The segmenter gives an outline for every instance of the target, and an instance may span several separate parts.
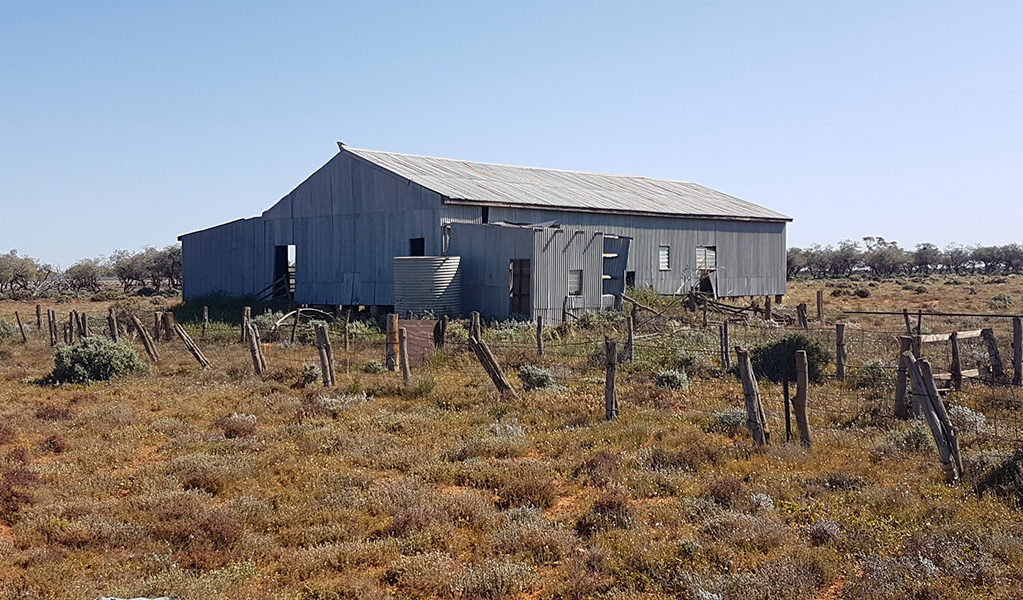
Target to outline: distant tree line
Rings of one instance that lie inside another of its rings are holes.
[[[155,293],[180,287],[182,276],[181,247],[175,244],[161,249],[146,247],[139,251],[116,250],[107,258],[87,258],[79,260],[63,270],[12,250],[6,254],[0,254],[0,295],[15,298],[57,295],[64,293],[100,292],[102,279],[116,277],[124,292],[147,290]]]
[[[790,279],[803,275],[817,278],[849,276],[855,272],[864,272],[879,276],[942,273],[962,275],[979,273],[990,274],[1020,273],[1023,269],[1023,246],[1014,243],[1001,246],[964,246],[954,243],[949,244],[942,249],[931,243],[919,243],[912,250],[901,248],[895,241],[888,241],[881,237],[863,237],[863,244],[850,240],[843,240],[835,246],[814,244],[805,248],[791,247],[787,253],[787,274]]]

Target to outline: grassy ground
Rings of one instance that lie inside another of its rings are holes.
[[[318,362],[313,347],[266,345],[270,373],[257,378],[235,328],[216,327],[201,344],[215,367],[203,372],[179,342],[161,344],[162,360],[144,375],[88,385],[45,386],[33,382],[53,370],[53,351],[37,332],[0,340],[0,598],[168,595],[181,598],[612,597],[751,598],[1023,598],[1023,521],[1012,493],[1023,488],[1023,476],[1000,480],[1007,495],[977,492],[977,485],[1015,446],[1012,416],[1023,404],[1019,391],[974,384],[947,401],[973,410],[959,413],[968,472],[959,485],[945,485],[925,425],[891,419],[891,371],[876,370],[854,382],[827,381],[810,389],[814,451],[785,443],[779,387],[762,383],[774,443],[756,449],[742,424],[740,386],[716,364],[716,335],[648,321],[641,333],[672,331],[670,337],[641,339],[636,362],[619,370],[620,419],[605,423],[600,339],[623,331],[622,321],[590,319],[572,331],[551,331],[547,358],[536,359],[529,327],[504,326],[485,333],[518,389],[517,368],[528,363],[549,369],[559,386],[501,399],[476,361],[456,342],[415,373],[413,385],[404,389],[399,373],[364,373],[365,364],[383,358],[382,336],[366,332],[349,355],[335,349],[339,371],[336,390],[301,384],[303,366]],[[812,298],[824,288],[829,323],[842,311],[914,308],[987,312],[990,298],[1006,293],[1023,302],[1023,278],[988,284],[980,277],[947,284],[934,281],[793,283],[783,311]],[[865,335],[851,357],[855,366],[879,357],[894,361],[889,334]],[[670,366],[690,371],[688,389],[655,388],[654,374]],[[862,330],[900,331],[903,320],[860,316]],[[34,304],[4,303],[0,316],[10,323],[15,310],[34,323]],[[944,331],[984,322],[927,318],[924,327]],[[732,327],[742,343],[769,338],[770,330]],[[85,302],[73,307],[103,317],[107,304]],[[982,415],[1003,419],[997,432]],[[866,299],[847,294],[861,288],[871,292]]]

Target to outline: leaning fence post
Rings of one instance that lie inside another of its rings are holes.
[[[331,375],[329,362],[327,354],[323,331],[319,324],[315,324],[314,330],[320,363],[323,386],[328,388],[331,384]]]
[[[606,420],[610,421],[616,419],[619,414],[619,409],[616,391],[616,369],[618,361],[617,346],[617,342],[605,336],[606,368],[605,391],[605,414]]]
[[[1017,316],[1013,318],[1013,377],[1012,384],[1018,386],[1023,384],[1023,319]]]
[[[846,323],[836,323],[836,378],[840,381],[844,381],[847,361],[845,338],[845,333]]]
[[[936,403],[940,402],[940,398],[931,398],[929,388],[925,380],[925,370],[922,365],[925,361],[916,359],[910,351],[905,354],[909,365],[909,370],[912,380],[914,394],[920,398],[920,404],[924,407],[922,412],[926,419],[935,441],[946,480],[949,484],[958,480],[958,471],[953,457],[949,439],[936,411]]]
[[[202,368],[206,369],[210,368],[210,363],[201,350],[183,328],[180,324],[174,323],[173,326],[174,331]]]
[[[800,435],[801,443],[805,447],[812,450],[813,443],[806,412],[807,397],[808,391],[808,366],[806,350],[796,350],[797,389],[796,394],[793,400],[793,406]]]
[[[823,291],[819,289],[816,293],[816,303],[817,317],[817,321],[823,323]]]
[[[19,313],[15,310],[15,316],[16,320],[22,339],[22,343],[27,343],[27,338],[22,321],[21,321]]]
[[[240,341],[244,343],[248,340],[249,330],[249,326],[251,318],[251,307],[245,306],[247,307],[243,307],[243,311],[241,333],[241,337]]]
[[[963,473],[963,465],[961,457],[957,432],[951,423],[934,381],[930,363],[926,360],[920,360],[919,365],[928,394],[931,409],[942,427],[950,452],[951,458],[960,477]]]
[[[333,351],[329,333],[329,327],[324,324],[320,324],[319,326],[322,331],[323,341],[324,347],[326,354],[330,385],[336,385],[336,374]]]
[[[900,345],[894,405],[894,412],[896,417],[902,419],[908,419],[910,416],[909,404],[906,400],[907,385],[909,376],[908,369],[908,362],[905,358],[905,353],[910,352],[912,344],[912,337],[907,335],[898,337],[899,345]]]
[[[108,307],[108,316],[107,318],[110,335],[111,340],[115,343],[119,343],[119,337],[118,333],[116,317],[113,307]]]
[[[988,353],[990,358],[992,375],[995,381],[1001,381],[1004,377],[1004,369],[994,332],[992,328],[986,328],[982,330],[982,336],[987,346]]]
[[[754,375],[748,351],[740,347],[736,347],[736,351],[747,413],[747,426],[755,443],[760,446],[769,442],[769,435],[760,399],[759,388]]]
[[[398,350],[398,315],[394,313],[389,313],[387,317],[386,348],[386,366],[387,370],[392,372],[397,370]]]
[[[254,367],[254,371],[256,375],[261,375],[264,373],[265,367],[260,354],[259,341],[253,325],[250,322],[247,326],[247,336],[251,356]]]
[[[155,363],[159,361],[159,354],[148,330],[136,316],[131,316],[130,319],[137,331],[149,358]]]

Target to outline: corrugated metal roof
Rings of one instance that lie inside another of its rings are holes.
[[[341,148],[440,194],[452,201],[558,209],[712,218],[790,221],[790,217],[743,200],[691,182],[658,179],[636,176],[605,174],[492,164],[361,149],[338,144]]]

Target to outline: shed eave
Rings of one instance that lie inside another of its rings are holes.
[[[504,202],[492,202],[469,199],[460,199],[443,197],[443,203],[453,205],[499,207],[504,208],[593,213],[664,218],[675,218],[756,222],[766,222],[783,223],[792,222],[793,218],[787,216],[771,217],[701,214],[673,213],[645,211],[632,211],[601,208],[592,208],[557,206],[542,204],[536,204]]]

